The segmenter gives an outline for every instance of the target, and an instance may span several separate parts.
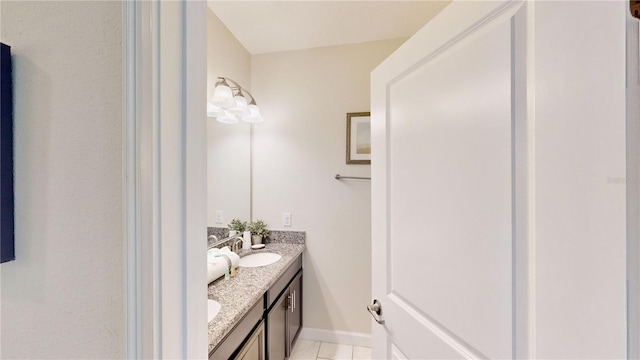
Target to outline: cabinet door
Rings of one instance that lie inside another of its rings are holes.
[[[262,323],[261,323],[249,340],[247,342],[236,358],[236,359],[241,360],[265,360],[265,338],[264,327]]]
[[[288,292],[285,291],[270,311],[268,315],[267,322],[268,332],[267,330],[268,354],[268,360],[283,360],[287,355],[287,334],[288,330],[286,325],[287,323],[287,314],[289,302]]]
[[[252,331],[257,324],[261,323],[263,315],[263,301],[259,300],[249,311],[213,351],[209,356],[209,360],[229,360],[235,352],[246,342],[245,339],[252,334]]]
[[[294,279],[291,284],[289,289],[291,298],[291,308],[288,313],[288,328],[289,332],[287,341],[288,349],[287,354],[290,355],[293,344],[299,331],[302,326],[302,272],[300,272]]]

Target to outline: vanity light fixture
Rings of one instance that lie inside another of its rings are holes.
[[[208,100],[207,107],[207,117],[214,117],[220,122],[227,124],[235,124],[239,122],[239,118],[248,123],[258,123],[264,121],[259,109],[252,95],[245,89],[241,87],[238,83],[231,79],[223,77],[218,77],[215,87],[213,96]]]

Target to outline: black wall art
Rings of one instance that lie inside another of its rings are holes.
[[[4,44],[0,43],[0,263],[15,260],[14,219],[14,159],[13,155],[14,151],[13,146],[13,82],[12,69],[11,48]]]

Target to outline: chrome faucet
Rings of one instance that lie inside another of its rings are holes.
[[[240,250],[241,250],[243,239],[242,235],[236,235],[232,237],[231,238],[231,250],[237,254],[239,254]]]
[[[208,249],[214,248],[226,243],[228,243],[232,251],[236,253],[240,253],[241,245],[243,240],[242,235],[239,234],[229,237],[218,240],[218,238],[213,235],[208,236]]]
[[[218,237],[215,235],[209,235],[207,239],[208,241],[208,247],[206,248],[210,249],[216,246],[220,243]]]

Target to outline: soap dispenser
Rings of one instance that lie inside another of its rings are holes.
[[[251,248],[251,235],[250,231],[244,231],[243,234],[243,242],[242,249],[247,250]]]

